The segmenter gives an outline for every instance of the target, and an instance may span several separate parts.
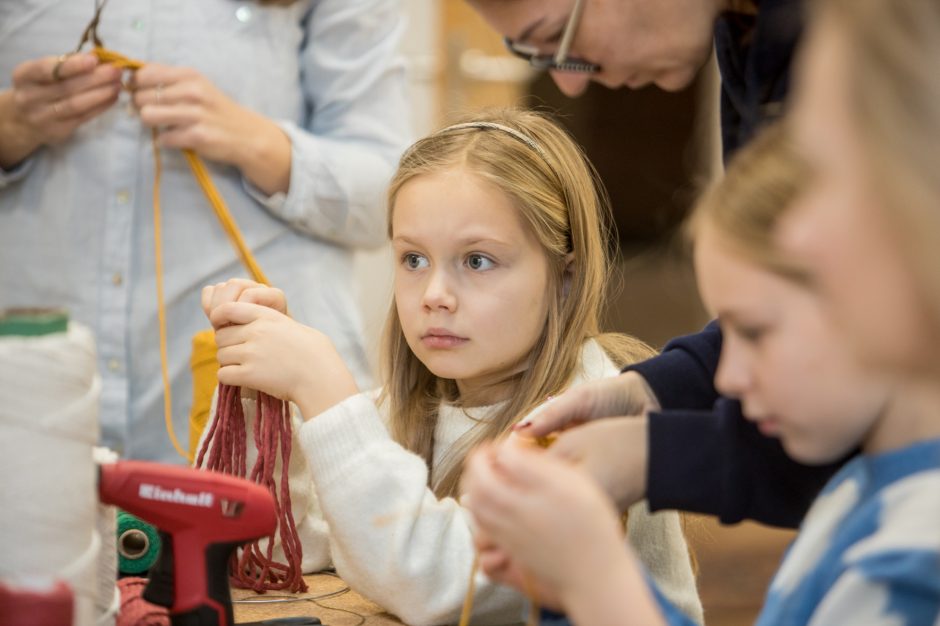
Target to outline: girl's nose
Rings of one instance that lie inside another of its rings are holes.
[[[456,310],[457,302],[456,296],[446,272],[438,270],[433,272],[429,278],[424,293],[423,300],[423,304],[426,309],[431,311],[436,310],[447,310],[452,312]]]

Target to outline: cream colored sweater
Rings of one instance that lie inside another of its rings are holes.
[[[304,550],[303,571],[312,572],[332,566],[351,587],[413,626],[427,626],[457,623],[467,589],[474,553],[468,512],[453,498],[438,499],[428,487],[428,468],[423,459],[393,442],[386,427],[387,415],[375,402],[376,392],[355,395],[305,423],[295,418],[293,452],[290,465],[292,508]],[[667,598],[701,624],[702,609],[678,515],[674,512],[649,513],[644,502],[630,508],[627,539]],[[517,591],[490,581],[483,573],[477,573],[472,623],[480,625],[517,623],[524,620],[525,600]],[[449,447],[481,420],[485,420],[498,406],[464,410],[445,404],[440,407],[433,459],[444,458]],[[618,374],[618,370],[596,342],[586,342],[575,383]],[[245,402],[246,417],[253,420],[253,403]],[[255,450],[248,451],[252,462]]]

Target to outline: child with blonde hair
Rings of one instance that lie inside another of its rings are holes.
[[[725,397],[715,409],[733,416],[739,409],[748,420],[739,426],[778,438],[789,457],[803,464],[830,464],[858,451],[829,481],[811,507],[770,588],[757,624],[933,624],[940,610],[940,431],[936,414],[925,410],[923,398],[881,371],[864,366],[821,299],[809,268],[776,242],[776,229],[786,211],[815,178],[790,144],[783,127],[772,128],[740,152],[723,179],[701,201],[692,217],[696,272],[703,301],[720,322],[724,337],[715,383]],[[582,469],[514,446],[491,447],[471,457],[465,479],[472,510],[490,551],[503,550],[512,566],[521,570],[578,624],[688,624],[688,620],[645,579],[633,556],[616,541],[616,514],[610,501]],[[538,523],[545,511],[562,503],[575,503],[576,519]],[[564,532],[565,549],[548,554],[537,547]]]
[[[332,564],[351,586],[413,625],[456,623],[467,591],[475,555],[469,516],[459,501],[463,459],[474,445],[503,437],[517,418],[574,383],[617,374],[621,366],[652,355],[650,348],[628,336],[600,333],[599,320],[607,269],[604,197],[592,168],[570,137],[549,119],[536,113],[509,110],[481,115],[443,129],[417,142],[404,155],[389,188],[388,229],[395,260],[394,293],[383,345],[383,386],[376,392],[360,393],[342,360],[324,334],[290,320],[281,292],[240,279],[205,289],[203,303],[217,334],[220,382],[255,389],[294,402],[305,423],[295,419],[295,446],[304,453],[291,456],[292,502],[305,552],[304,571],[314,571]],[[641,503],[630,510],[626,529],[630,543],[668,597],[697,622],[703,617],[687,548],[677,513],[650,515]],[[476,574],[473,624],[517,623],[523,618],[524,596]]]

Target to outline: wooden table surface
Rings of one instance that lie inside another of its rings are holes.
[[[312,574],[304,577],[309,589],[305,594],[283,594],[276,592],[257,594],[249,590],[232,589],[235,623],[239,623],[299,616],[317,616],[325,626],[402,626],[402,622],[377,605],[348,588],[345,582],[337,576],[328,574]],[[276,602],[271,600],[290,600]]]

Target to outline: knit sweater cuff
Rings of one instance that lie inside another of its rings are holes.
[[[20,163],[7,170],[0,167],[0,189],[5,187],[26,177],[27,173],[31,170],[36,160],[35,156],[31,156]]]
[[[370,455],[370,449],[375,445],[390,441],[390,435],[370,394],[358,394],[347,399],[308,421],[300,428],[299,439],[319,488],[328,488],[334,480],[349,479],[350,468],[363,467]]]

